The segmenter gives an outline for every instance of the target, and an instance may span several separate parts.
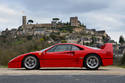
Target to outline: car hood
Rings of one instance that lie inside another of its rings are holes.
[[[31,52],[24,54],[19,55],[9,61],[9,62],[13,62],[20,61],[22,60],[24,56],[32,54],[43,53],[40,51],[34,51],[36,52]]]

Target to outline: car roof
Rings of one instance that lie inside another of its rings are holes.
[[[74,45],[78,45],[80,44],[70,43],[58,43],[55,45],[66,44],[70,44]]]
[[[54,45],[60,45],[69,44],[81,47],[85,47],[82,45],[81,45],[73,43],[58,43]]]

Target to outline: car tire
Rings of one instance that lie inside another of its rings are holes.
[[[26,56],[23,61],[23,66],[28,70],[32,70],[39,69],[40,68],[40,64],[38,58],[35,57],[35,56],[29,55],[31,56]]]
[[[86,56],[84,61],[84,65],[87,69],[92,70],[98,70],[98,69],[101,65],[101,60],[99,56],[95,54],[91,54],[87,56]]]

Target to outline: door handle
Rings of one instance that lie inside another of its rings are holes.
[[[72,51],[74,52],[65,52],[68,53],[74,54],[76,52]]]
[[[65,53],[72,55],[70,56],[74,56],[75,52],[73,51],[71,52],[67,52]]]

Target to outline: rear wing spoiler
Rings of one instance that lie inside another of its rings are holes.
[[[112,43],[107,43],[102,46],[101,45],[101,49],[108,50],[113,50]]]
[[[108,43],[104,44],[102,47],[101,45],[101,49],[105,51],[107,54],[108,55],[112,56],[113,58],[113,48],[112,43]]]

